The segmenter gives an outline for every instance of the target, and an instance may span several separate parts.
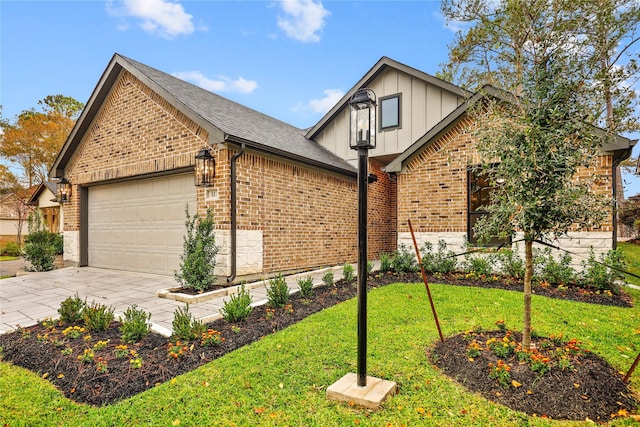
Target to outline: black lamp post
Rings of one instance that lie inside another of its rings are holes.
[[[215,160],[211,153],[210,149],[207,147],[203,147],[195,156],[195,185],[206,187],[213,185],[213,181],[215,177]]]
[[[64,203],[69,202],[71,193],[71,183],[64,177],[57,183],[56,188],[57,192],[57,196],[59,203]]]
[[[371,89],[359,89],[351,98],[349,102],[350,110],[350,131],[349,142],[350,148],[358,151],[358,281],[357,285],[358,303],[358,349],[357,372],[357,385],[365,388],[367,384],[366,365],[367,339],[367,196],[368,174],[368,150],[376,147],[375,134],[376,126],[375,122],[376,116],[376,95]]]

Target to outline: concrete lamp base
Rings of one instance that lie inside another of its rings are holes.
[[[371,409],[377,409],[387,396],[396,392],[397,384],[394,382],[373,377],[367,376],[367,384],[364,388],[357,385],[357,375],[353,373],[348,373],[339,380],[327,388],[327,396],[329,399],[351,403]]]

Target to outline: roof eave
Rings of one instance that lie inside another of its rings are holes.
[[[339,166],[315,160],[288,152],[276,149],[272,147],[261,144],[254,141],[248,140],[232,135],[227,135],[225,142],[236,144],[244,144],[251,149],[304,164],[350,177],[357,177],[357,169],[347,163],[344,168]]]

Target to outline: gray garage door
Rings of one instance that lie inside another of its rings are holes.
[[[88,209],[88,266],[170,275],[178,268],[183,242],[185,214],[185,207],[188,203],[191,214],[196,210],[196,193],[193,174],[183,174],[98,186],[89,188]]]

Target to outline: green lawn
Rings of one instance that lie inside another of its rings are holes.
[[[0,262],[3,261],[9,261],[19,259],[19,257],[11,256],[0,256]]]
[[[67,399],[38,375],[2,362],[0,368],[0,423],[12,426],[113,426],[136,425],[165,426],[232,426],[341,426],[364,425],[368,426],[465,425],[473,426],[544,425],[592,425],[587,423],[554,422],[517,413],[469,392],[443,375],[426,360],[425,352],[438,338],[423,284],[394,284],[369,293],[369,339],[368,374],[398,382],[400,393],[388,399],[381,410],[373,412],[326,399],[326,388],[345,374],[356,370],[356,300],[351,300],[317,314],[292,327],[270,336],[137,396],[103,408],[77,404]],[[533,325],[542,334],[563,333],[565,337],[574,337],[584,342],[587,347],[604,357],[620,371],[626,371],[640,349],[639,321],[640,307],[626,309],[555,300],[533,296]],[[521,325],[522,293],[440,285],[431,285],[444,335],[452,335],[478,325],[493,329],[496,319],[505,319],[508,327],[519,329]],[[632,389],[640,392],[640,370],[632,379]],[[634,425],[633,419],[615,420],[614,425]],[[636,301],[640,298],[640,292],[631,291]]]
[[[624,242],[620,242],[618,245],[619,249],[623,252],[628,264],[627,266],[627,270],[637,275],[640,275],[640,245]],[[636,278],[628,275],[626,280],[630,283],[640,286],[640,278]]]

